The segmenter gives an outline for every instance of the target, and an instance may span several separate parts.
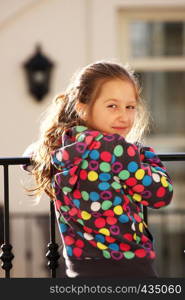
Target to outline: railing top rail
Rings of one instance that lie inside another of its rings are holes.
[[[0,165],[12,165],[29,164],[30,162],[30,158],[28,157],[0,157]],[[181,161],[185,160],[185,152],[179,152],[175,153],[157,153],[157,154],[161,160],[166,161]]]
[[[175,153],[159,153],[157,154],[161,160],[166,161],[180,161],[185,160],[185,152],[179,152]]]
[[[30,158],[28,157],[0,157],[0,165],[14,165],[29,164],[30,162]]]

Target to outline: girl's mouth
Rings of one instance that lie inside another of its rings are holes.
[[[124,130],[128,128],[124,127],[111,127],[114,129],[119,130]]]

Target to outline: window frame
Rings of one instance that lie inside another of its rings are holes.
[[[168,21],[173,22],[180,21],[185,22],[185,8],[172,8],[168,9],[168,11],[166,7],[162,8],[149,8],[145,9],[140,8],[120,9],[118,11],[118,42],[119,56],[121,59],[121,61],[132,61],[132,66],[136,71],[185,71],[185,56],[169,56],[167,57],[163,56],[159,56],[135,57],[131,56],[131,43],[129,37],[129,24],[133,21],[140,20],[145,21],[156,22],[160,21],[163,22]]]

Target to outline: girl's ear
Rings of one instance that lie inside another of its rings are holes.
[[[78,100],[77,103],[75,105],[75,109],[79,117],[85,121],[87,117],[86,114],[87,116],[87,105],[83,103],[80,103]]]

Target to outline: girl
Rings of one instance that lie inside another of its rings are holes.
[[[124,278],[143,277],[157,277],[153,264],[156,255],[153,247],[152,236],[143,219],[142,207],[146,206],[156,209],[166,206],[170,203],[173,193],[172,182],[164,166],[151,147],[142,146],[141,142],[148,125],[149,119],[145,103],[141,99],[139,86],[134,74],[128,67],[112,62],[99,61],[85,67],[74,75],[71,82],[65,92],[54,100],[41,127],[40,139],[35,143],[31,156],[32,168],[28,170],[34,175],[37,185],[35,189],[30,190],[39,196],[44,190],[55,203],[56,214],[64,248],[64,256],[67,268],[66,273],[68,277],[110,277],[118,276]]]

